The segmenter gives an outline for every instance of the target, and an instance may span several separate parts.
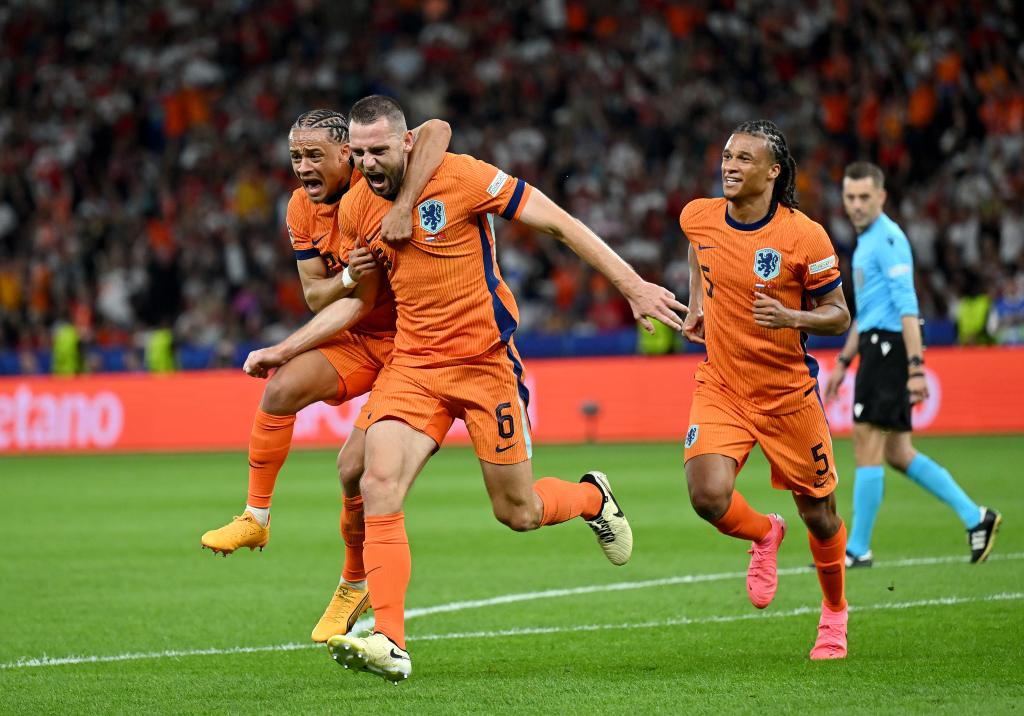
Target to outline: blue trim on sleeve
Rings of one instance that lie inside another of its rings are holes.
[[[481,244],[484,273],[487,287],[491,296],[495,321],[500,334],[501,341],[508,343],[517,327],[517,322],[497,294],[497,289],[499,285],[499,280],[494,270],[492,252],[486,229],[480,216],[476,216]]]
[[[517,183],[512,196],[504,210],[500,213],[505,220],[513,220],[524,192],[526,184],[523,179],[517,179]]]
[[[319,251],[314,248],[309,248],[311,249],[294,250],[294,253],[296,260],[306,260],[320,257]]]
[[[829,283],[817,288],[808,291],[809,294],[816,297],[826,294],[840,286],[842,283],[842,278],[840,276]]]

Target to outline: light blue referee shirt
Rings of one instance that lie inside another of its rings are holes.
[[[917,316],[919,311],[914,285],[913,259],[909,243],[901,228],[883,212],[858,238],[857,246],[853,254],[853,263],[857,328],[862,333],[871,329],[898,332],[902,330],[901,316]]]

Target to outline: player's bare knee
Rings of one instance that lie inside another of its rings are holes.
[[[805,508],[800,511],[800,517],[810,532],[819,540],[827,540],[834,536],[839,529],[841,521],[836,513],[822,505],[811,508]]]
[[[538,529],[540,525],[540,519],[533,511],[524,506],[509,510],[495,513],[497,518],[500,522],[514,531],[519,532],[525,532]]]
[[[378,504],[382,502],[392,502],[399,491],[399,475],[386,471],[378,470],[368,466],[360,478],[360,490],[364,499],[364,504]]]
[[[728,509],[731,497],[730,493],[704,485],[689,484],[689,493],[691,504],[698,515],[709,522],[714,522],[720,519]]]
[[[492,505],[493,512],[497,520],[504,525],[517,532],[531,531],[540,528],[542,514],[535,504],[507,501],[500,501]]]
[[[884,453],[885,462],[892,467],[902,472],[906,472],[915,455],[914,451],[903,446],[887,446]]]
[[[337,460],[337,465],[339,480],[343,489],[348,494],[347,488],[355,488],[359,483],[363,472],[364,466],[363,460],[361,454],[352,454],[354,451],[342,449],[339,453]]]
[[[293,379],[288,371],[280,370],[269,379],[265,388],[260,407],[265,412],[278,415],[293,414],[306,405],[302,401],[301,388],[297,380]]]

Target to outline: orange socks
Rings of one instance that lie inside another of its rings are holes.
[[[365,531],[362,496],[343,497],[343,506],[340,519],[340,530],[345,545],[344,554],[344,564],[342,574],[343,579],[350,583],[358,582],[366,578],[366,573],[364,568],[363,551]]]
[[[719,520],[713,523],[716,528],[724,534],[746,540],[753,541],[759,541],[767,535],[771,528],[771,523],[767,516],[751,508],[739,491],[734,489],[729,507]]]
[[[250,439],[249,450],[249,490],[247,504],[254,507],[269,508],[277,477],[289,452],[296,416],[274,416],[257,409]]]
[[[824,597],[825,605],[833,611],[840,611],[845,608],[847,604],[844,593],[845,569],[845,553],[847,541],[847,532],[845,523],[841,522],[840,527],[836,534],[827,540],[821,541],[809,532],[809,542],[811,551]]]
[[[559,524],[578,516],[588,519],[595,518],[603,506],[603,495],[597,487],[588,483],[574,483],[551,477],[544,477],[534,483],[533,488],[542,501],[543,509],[541,525]]]
[[[405,649],[404,615],[404,600],[411,573],[411,555],[404,523],[404,511],[391,514],[365,517],[365,539],[363,547],[363,557],[371,602],[375,619],[375,631],[383,634],[396,643],[400,648]]]

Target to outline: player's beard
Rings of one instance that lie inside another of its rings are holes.
[[[379,196],[388,200],[394,200],[399,192],[404,177],[405,165],[403,164],[392,169],[379,172],[386,177],[387,182],[382,189],[378,191],[371,182],[369,187]]]

